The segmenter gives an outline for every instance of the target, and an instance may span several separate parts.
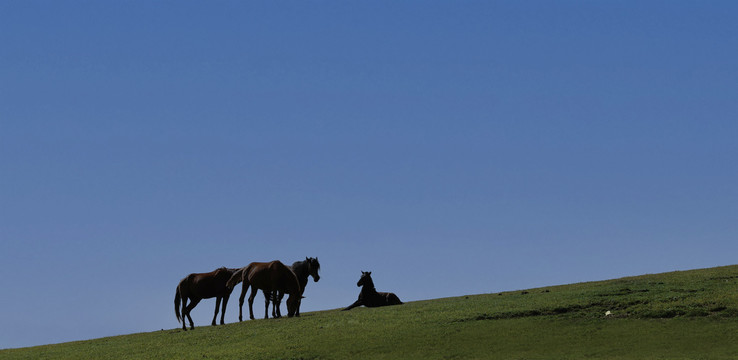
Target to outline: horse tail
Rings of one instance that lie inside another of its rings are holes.
[[[174,303],[175,312],[178,322],[183,322],[183,320],[180,313],[180,306],[181,296],[180,285],[178,285],[176,289]]]

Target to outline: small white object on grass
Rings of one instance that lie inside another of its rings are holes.
[[[607,312],[606,310],[605,316],[608,317],[612,315],[612,312],[608,310]]]

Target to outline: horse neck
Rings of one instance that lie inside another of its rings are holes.
[[[371,278],[366,278],[362,287],[362,293],[367,293],[367,294],[371,293],[375,293],[377,292]]]
[[[241,269],[233,268],[225,268],[225,271],[223,271],[221,276],[225,279],[226,282],[230,280],[230,278],[238,272],[240,274]]]
[[[308,265],[306,261],[298,261],[293,264],[291,268],[296,275],[299,281],[301,288],[304,288],[308,281],[309,276]]]

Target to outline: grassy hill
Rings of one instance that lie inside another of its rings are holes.
[[[414,302],[399,306],[372,309],[358,308],[348,312],[334,310],[302,314],[302,318],[257,320],[214,327],[204,326],[186,332],[176,329],[52,345],[0,351],[0,359],[347,359],[449,359],[458,358],[543,359],[738,359],[738,265],[717,268],[659,274],[493,294],[474,295]]]

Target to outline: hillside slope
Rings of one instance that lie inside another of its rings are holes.
[[[44,346],[0,351],[0,359],[165,359],[328,359],[489,358],[512,359],[634,359],[738,359],[738,265],[716,268],[650,275],[493,294],[478,295],[413,302],[398,306],[371,309],[359,308],[346,312],[335,310],[307,313],[300,318],[257,320],[214,327],[206,326],[187,332],[177,329]]]

